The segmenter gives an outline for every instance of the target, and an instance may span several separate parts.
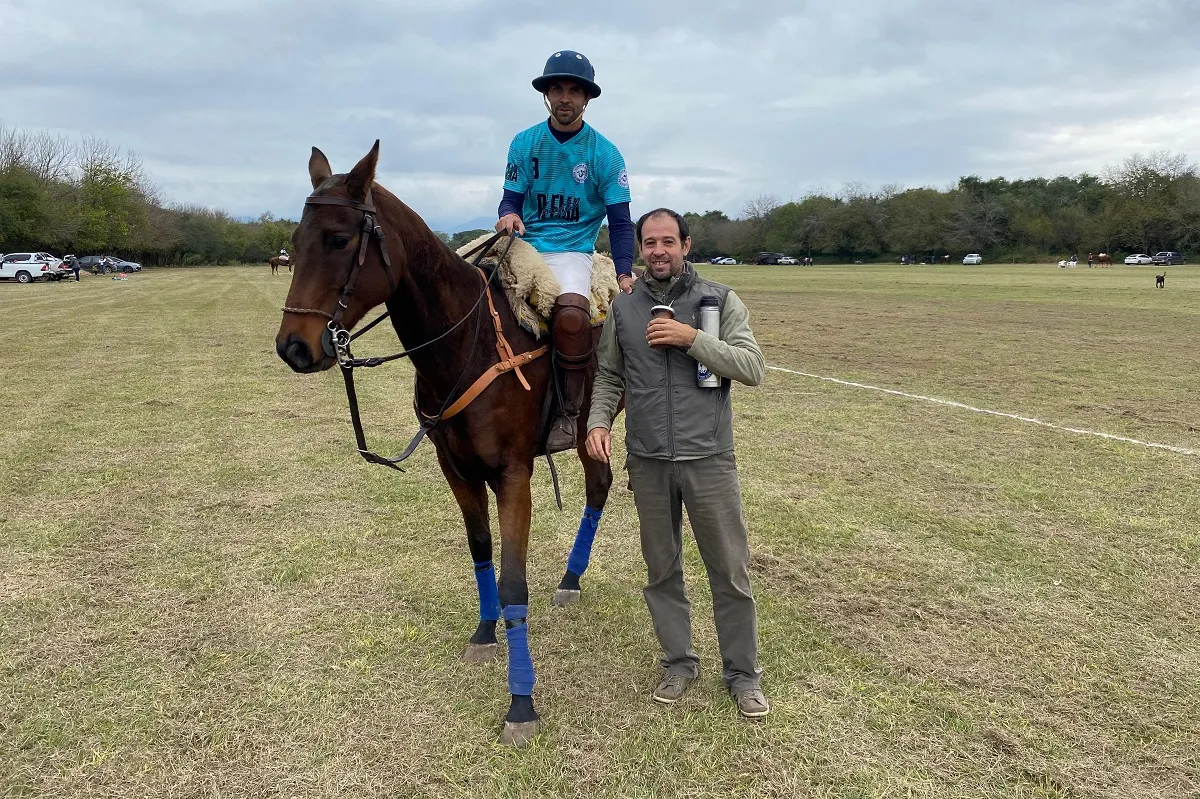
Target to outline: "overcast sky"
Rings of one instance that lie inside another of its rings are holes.
[[[763,0],[742,3],[705,0],[612,0],[576,3],[384,0],[0,0],[0,124],[99,137],[138,153],[169,201],[219,207],[238,215],[299,216],[307,186],[308,149],[316,144],[342,172],[381,138],[380,180],[438,228],[496,213],[510,137],[545,117],[540,97],[529,84],[556,49],[577,49],[592,59],[604,95],[593,101],[584,117],[621,149],[628,165],[635,213],[663,204],[682,210],[739,212],[746,199],[767,192],[787,201],[819,188],[836,191],[846,183],[946,186],[965,174],[1014,177],[1095,172],[1133,152],[1163,148],[1200,155],[1200,0]]]

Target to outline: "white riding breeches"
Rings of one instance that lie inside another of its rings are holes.
[[[590,298],[591,294],[591,278],[593,266],[592,254],[577,252],[560,252],[556,253],[541,253],[555,278],[560,284],[562,293],[575,293]]]

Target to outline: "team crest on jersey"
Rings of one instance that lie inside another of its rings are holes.
[[[573,169],[572,173],[576,182],[582,184],[588,179],[588,168],[586,163],[578,163]]]
[[[622,169],[619,174],[617,181],[619,186],[626,189],[629,187],[629,183],[626,169]]]

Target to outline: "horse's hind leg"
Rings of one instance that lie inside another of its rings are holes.
[[[462,512],[467,532],[468,544],[472,558],[479,599],[479,624],[463,653],[463,658],[470,663],[484,662],[498,656],[496,628],[500,615],[500,608],[495,570],[492,563],[492,540],[489,521],[486,488],[482,482],[470,483],[459,478],[452,468],[446,468],[444,472]]]
[[[588,567],[595,535],[609,492],[613,477],[610,464],[594,460],[587,454],[582,437],[578,452],[585,475],[585,485],[586,503],[573,546],[568,558],[566,570],[553,598],[553,605],[563,606],[578,600],[580,596],[580,579]]]

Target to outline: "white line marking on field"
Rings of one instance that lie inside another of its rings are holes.
[[[1191,449],[1135,439],[1102,432],[1064,426],[1026,416],[976,407],[955,401],[920,395],[870,385],[773,366],[767,366],[771,370],[852,387],[870,390],[888,394],[1010,419],[1081,435],[1087,435],[1150,448],[1159,449],[1190,456],[1200,456],[1200,451]]]

